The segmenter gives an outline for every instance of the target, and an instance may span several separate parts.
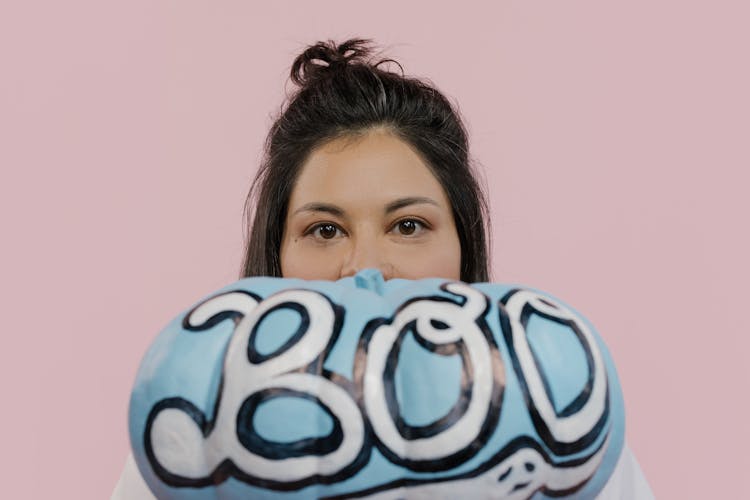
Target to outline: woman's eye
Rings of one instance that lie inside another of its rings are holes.
[[[311,233],[315,236],[319,237],[323,239],[331,239],[335,238],[338,234],[339,230],[337,226],[333,224],[328,223],[324,223],[314,227]]]
[[[407,236],[411,236],[416,234],[422,231],[425,227],[423,223],[419,221],[412,219],[404,219],[399,221],[394,228],[400,235]]]

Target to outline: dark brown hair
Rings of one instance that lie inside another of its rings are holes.
[[[404,76],[402,66],[391,59],[373,60],[371,40],[351,39],[337,46],[333,41],[315,43],[295,59],[291,69],[291,81],[299,87],[289,98],[271,127],[265,142],[264,157],[246,200],[245,214],[249,228],[241,276],[281,276],[280,250],[290,196],[301,167],[313,149],[332,139],[363,134],[374,128],[385,128],[417,150],[444,189],[451,204],[461,249],[461,279],[466,282],[488,281],[488,209],[486,199],[474,175],[469,156],[467,134],[458,112],[434,86],[418,79]],[[398,66],[401,74],[380,67],[388,63]]]

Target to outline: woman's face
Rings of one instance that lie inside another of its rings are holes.
[[[343,138],[330,141],[313,151],[301,169],[290,198],[281,245],[281,268],[283,277],[290,278],[333,280],[353,275],[362,269],[375,268],[381,271],[385,279],[397,278],[416,279],[434,277],[460,280],[461,250],[450,203],[442,187],[426,165],[408,144],[386,131],[378,130],[359,138]]]

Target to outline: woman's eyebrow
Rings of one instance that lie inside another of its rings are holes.
[[[311,202],[313,203],[308,203],[299,208],[293,213],[296,214],[303,212],[324,212],[339,217],[343,217],[344,213],[343,209],[335,205],[325,203],[317,202]]]
[[[431,198],[427,197],[405,197],[393,201],[387,204],[385,208],[385,213],[389,214],[404,207],[416,204],[430,204],[438,207],[440,206],[436,201]]]

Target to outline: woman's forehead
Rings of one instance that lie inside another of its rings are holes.
[[[372,132],[361,138],[344,138],[331,141],[313,151],[301,169],[291,196],[290,205],[302,205],[313,202],[389,204],[398,199],[412,197],[432,198],[440,205],[448,205],[447,198],[441,185],[421,158],[407,143],[387,132]]]

